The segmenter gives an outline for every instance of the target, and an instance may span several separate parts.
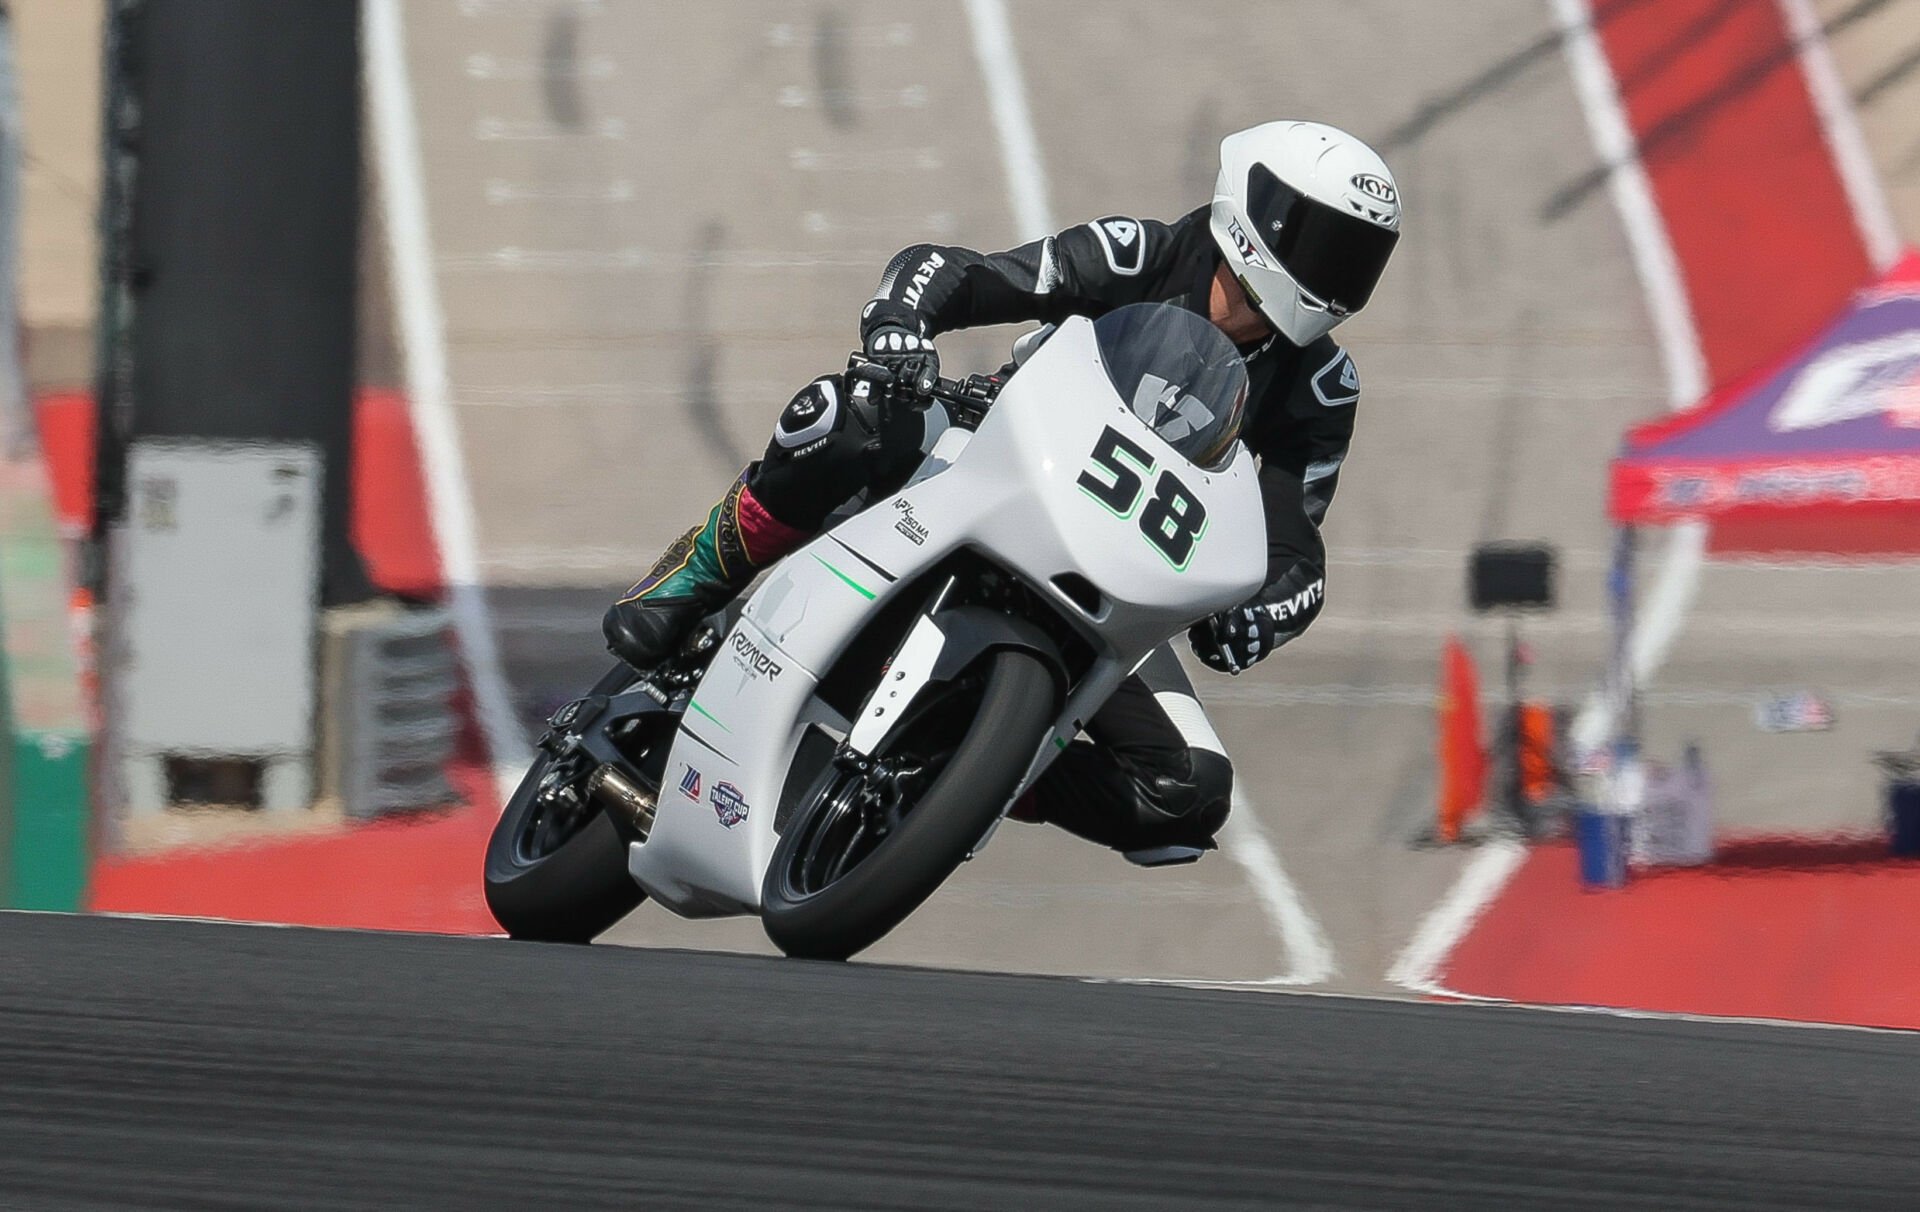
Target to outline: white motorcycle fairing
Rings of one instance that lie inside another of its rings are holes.
[[[903,592],[929,597],[941,587],[926,575],[960,549],[969,549],[1046,597],[1096,655],[1076,681],[1025,779],[1030,784],[1134,668],[1194,620],[1243,601],[1260,587],[1265,573],[1265,530],[1253,456],[1236,443],[1222,470],[1206,471],[1181,456],[1135,410],[1154,416],[1152,400],[1123,400],[1109,379],[1092,321],[1070,318],[1009,380],[976,432],[946,430],[919,478],[783,559],[753,596],[692,695],[666,765],[650,835],[629,848],[629,870],[647,893],[684,917],[755,913],[776,841],[775,816],[802,738],[816,726],[868,753],[881,728],[932,675],[944,640],[935,611],[921,616],[897,651],[884,686],[867,699],[857,723],[828,708],[814,692],[876,610]]]

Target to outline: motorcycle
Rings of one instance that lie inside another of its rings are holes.
[[[491,912],[513,938],[586,943],[649,897],[683,917],[758,914],[770,939],[788,955],[842,960],[873,944],[907,917],[988,840],[1011,805],[1151,652],[1201,619],[1249,598],[1265,575],[1264,525],[1253,458],[1238,440],[1247,389],[1246,366],[1230,342],[1206,319],[1165,304],[1131,304],[1096,320],[1070,317],[1000,379],[940,380],[926,403],[929,454],[901,491],[871,503],[776,564],[744,605],[705,621],[678,653],[653,671],[619,666],[554,715],[488,843],[484,883]],[[1146,861],[1191,861],[1200,850],[1171,847]]]

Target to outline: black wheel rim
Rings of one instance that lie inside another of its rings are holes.
[[[585,784],[592,763],[578,755],[556,756],[556,750],[541,751],[522,785],[532,784],[531,800],[515,830],[512,849],[515,862],[522,866],[532,866],[551,856],[592,822],[601,809],[586,793]],[[637,684],[640,674],[620,666],[596,683],[591,693],[617,694]],[[658,733],[649,735],[635,756],[632,743],[622,744],[637,767],[641,765],[660,739]],[[663,725],[669,737],[672,731],[670,723]]]
[[[786,894],[795,901],[819,895],[865,862],[888,840],[951,759],[970,726],[985,689],[984,677],[975,676],[930,687],[875,755],[895,767],[914,771],[894,813],[876,813],[865,800],[870,787],[867,775],[832,767],[823,774],[790,828],[797,830],[781,872]]]
[[[589,823],[598,809],[584,794],[584,774],[555,777],[550,784],[547,779],[555,772],[552,757],[542,756],[526,777],[535,784],[530,803],[515,834],[514,856],[521,865],[532,865],[552,855]]]

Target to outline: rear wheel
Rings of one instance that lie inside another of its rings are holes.
[[[1029,652],[1005,650],[993,653],[966,677],[930,686],[876,754],[874,769],[863,773],[830,765],[817,779],[791,815],[770,862],[763,888],[763,921],[769,937],[788,955],[842,960],[872,944],[905,919],[962,863],[1016,790],[1054,713],[1054,681],[1046,667]]]
[[[605,811],[585,795],[585,771],[556,766],[559,759],[542,750],[512,796],[490,838],[485,861],[485,895],[490,912],[511,938],[585,944],[639,906],[645,894],[627,872],[627,843]],[[611,695],[627,688],[637,676],[622,664],[603,677],[589,693]]]

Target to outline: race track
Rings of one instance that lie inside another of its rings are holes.
[[[1912,1208],[1920,1154],[1906,1138],[1920,1115],[1920,1043],[1913,1036],[1180,989],[673,952],[144,921],[0,914],[0,1207],[522,1207],[942,1208],[1455,1207]]]

